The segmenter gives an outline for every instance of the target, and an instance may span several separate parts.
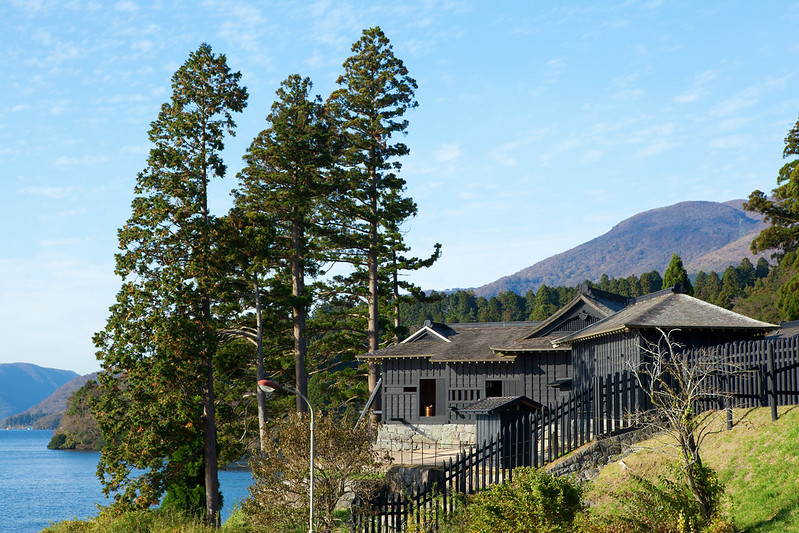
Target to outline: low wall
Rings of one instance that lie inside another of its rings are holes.
[[[558,476],[573,475],[580,480],[593,480],[598,476],[600,467],[619,460],[637,450],[634,445],[651,437],[655,432],[653,428],[648,427],[630,431],[617,435],[596,440],[572,453],[551,465],[546,467],[546,472]]]
[[[390,452],[394,451],[428,449],[434,445],[441,449],[457,449],[474,445],[476,441],[476,426],[472,424],[413,424],[409,423],[403,424],[391,423],[381,425],[378,431],[377,446],[380,450]]]

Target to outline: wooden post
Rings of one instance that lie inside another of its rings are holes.
[[[777,395],[774,359],[774,346],[772,342],[767,343],[767,366],[769,394],[769,400],[771,411],[772,422],[777,421]]]
[[[725,403],[727,430],[731,430],[733,426],[731,387],[731,377],[730,373],[731,369],[730,360],[730,345],[726,344],[724,347],[724,363],[726,367],[723,374],[724,384]]]

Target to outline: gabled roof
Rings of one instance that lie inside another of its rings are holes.
[[[491,346],[494,350],[506,353],[538,351],[568,351],[571,347],[555,345],[555,341],[563,337],[563,332],[551,334],[552,330],[569,318],[579,309],[581,313],[585,313],[587,307],[590,315],[599,318],[604,318],[624,308],[631,299],[627,297],[593,288],[584,283],[580,287],[576,296],[566,305],[560,309],[536,327],[528,331],[521,337],[507,344]]]
[[[494,345],[507,343],[521,336],[527,331],[539,324],[538,322],[497,322],[499,323],[453,324],[427,323],[402,342],[376,351],[357,356],[360,359],[377,361],[388,358],[403,358],[418,357],[429,358],[431,362],[514,362],[515,355],[496,354],[490,347]]]
[[[540,325],[528,334],[527,338],[542,336],[545,332],[550,331],[552,326],[560,322],[562,318],[570,314],[577,307],[582,304],[598,312],[601,316],[605,317],[619,311],[628,305],[630,298],[593,288],[584,283],[580,287],[578,292],[574,299],[566,305],[554,313]]]
[[[468,413],[489,414],[504,411],[515,407],[516,409],[523,408],[530,411],[534,410],[539,411],[544,407],[541,404],[530,399],[525,396],[504,396],[500,397],[489,397],[463,408],[457,410],[461,413]]]
[[[690,330],[694,329],[768,331],[775,329],[776,325],[752,319],[679,292],[672,287],[636,299],[626,308],[592,325],[557,340],[557,344],[570,344],[577,341],[633,329],[652,329],[657,328]]]

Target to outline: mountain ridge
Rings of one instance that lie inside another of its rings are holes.
[[[0,420],[15,413],[19,413],[42,401],[52,394],[60,387],[80,375],[72,371],[43,367],[29,363],[1,363],[0,368]]]
[[[663,274],[673,252],[679,254],[689,273],[713,270],[720,273],[729,265],[737,265],[745,256],[756,263],[757,257],[749,251],[749,243],[766,226],[759,216],[742,210],[743,200],[737,199],[724,202],[700,201],[687,201],[642,212],[621,221],[608,232],[571,249],[552,256],[523,269],[484,285],[470,289],[475,295],[489,297],[507,290],[522,294],[530,290],[536,291],[544,284],[551,286],[575,286],[586,280],[598,281],[603,274],[618,278],[656,270]]]

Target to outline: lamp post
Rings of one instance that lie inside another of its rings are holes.
[[[306,396],[299,392],[279,384],[272,380],[263,379],[258,381],[258,388],[265,393],[270,393],[277,389],[280,389],[298,396],[303,399],[308,406],[310,414],[310,501],[309,524],[309,533],[314,533],[313,523],[314,495],[314,415],[313,408]]]

